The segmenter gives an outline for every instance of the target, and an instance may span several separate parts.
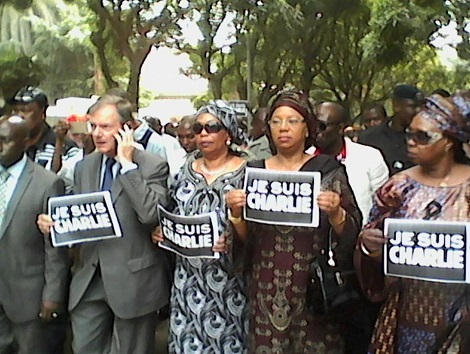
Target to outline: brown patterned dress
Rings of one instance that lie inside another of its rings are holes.
[[[330,354],[343,353],[344,345],[338,325],[319,315],[313,315],[306,307],[306,290],[310,280],[309,267],[311,260],[324,249],[329,229],[328,218],[321,214],[319,228],[279,226],[249,222],[249,244],[251,269],[249,298],[250,308],[250,322],[249,341],[250,353],[282,354],[293,353],[307,353]],[[299,171],[318,171],[318,161],[321,160],[330,166],[327,173],[322,173],[322,190],[334,190],[341,193],[341,204],[348,214],[344,232],[341,236],[334,235],[335,251],[335,259],[339,262],[352,262],[352,254],[356,237],[361,224],[360,214],[346,178],[344,170],[337,162],[324,156],[317,156],[305,164]],[[250,164],[254,167],[265,168],[264,161]]]
[[[384,278],[381,264],[362,254],[357,249],[356,254],[360,269],[359,273],[364,290],[372,298],[379,300],[384,297],[386,300],[377,321],[369,352],[375,354],[399,354],[418,353],[423,354],[446,353],[465,354],[470,353],[470,348],[463,349],[462,338],[470,339],[469,324],[470,288],[469,284],[456,284],[410,279]],[[423,185],[403,172],[394,176],[377,192],[368,227],[381,228],[383,220],[387,217],[413,219],[429,219],[429,210],[427,206],[437,202],[440,206],[439,212],[433,214],[432,219],[450,221],[470,221],[470,179],[458,186],[446,187],[434,187]]]

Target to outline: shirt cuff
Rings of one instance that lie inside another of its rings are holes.
[[[121,167],[120,174],[124,174],[130,171],[134,170],[138,168],[138,165],[134,163],[126,162],[125,163],[121,163]]]

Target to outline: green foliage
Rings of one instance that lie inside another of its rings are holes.
[[[30,57],[31,62],[41,74],[41,80],[33,79],[17,70],[10,70],[10,80],[16,82],[13,86],[18,87],[28,84],[36,84],[41,86],[47,93],[51,101],[66,96],[88,96],[93,93],[93,58],[90,44],[85,34],[79,31],[82,12],[80,8],[67,8],[62,1],[42,0],[36,0],[31,3],[31,7],[18,11],[14,7],[5,5],[0,7],[0,15],[2,19],[1,36],[3,43],[13,43],[17,50],[23,53],[23,60]]]
[[[47,25],[42,22],[38,22],[35,27],[36,37],[33,47],[37,63],[41,66],[47,75],[41,83],[41,87],[46,91],[52,100],[66,96],[80,96],[87,97],[93,94],[93,82],[94,68],[92,48],[86,36],[76,34],[75,31],[78,18],[74,18],[71,11],[60,15],[65,19],[60,25],[56,26]]]
[[[449,23],[449,15],[443,2],[435,0],[356,0],[352,1],[330,0],[296,0],[286,1],[272,0],[250,7],[241,7],[237,11],[237,22],[242,30],[237,33],[237,43],[232,45],[230,53],[234,56],[235,68],[223,80],[233,81],[232,76],[239,82],[235,85],[243,99],[244,81],[248,76],[247,52],[252,54],[253,81],[259,105],[263,105],[281,89],[292,85],[310,92],[315,98],[340,101],[353,111],[359,110],[364,101],[388,97],[394,85],[399,82],[416,83],[426,88],[432,85],[427,77],[443,78],[452,76],[448,69],[439,64],[435,51],[429,43],[439,27]],[[418,54],[423,50],[434,60],[426,60]]]
[[[2,0],[1,2],[0,0],[0,5],[10,5],[14,7],[19,10],[24,10],[30,8],[33,2],[33,0]]]
[[[41,67],[30,58],[22,52],[20,48],[12,43],[0,43],[0,95],[7,99],[13,96],[16,91],[21,87],[30,84],[37,85],[44,77]]]
[[[92,28],[92,41],[95,46],[102,72],[106,80],[108,87],[115,87],[118,83],[112,72],[111,65],[106,54],[112,45],[116,49],[117,57],[126,58],[128,71],[127,90],[132,100],[138,104],[140,75],[142,66],[152,47],[168,45],[180,34],[180,28],[178,22],[188,10],[181,4],[186,2],[178,0],[156,1],[150,0],[132,1],[114,0],[106,1],[84,0],[87,6],[94,14],[94,24]]]

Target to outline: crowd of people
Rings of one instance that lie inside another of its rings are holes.
[[[350,122],[347,110],[338,102],[315,103],[305,92],[294,90],[282,91],[265,107],[260,107],[248,118],[222,100],[211,101],[177,123],[164,126],[157,117],[138,118],[134,106],[122,90],[112,89],[89,108],[86,119],[90,130],[74,134],[69,121],[61,121],[53,128],[46,123],[47,95],[37,87],[23,87],[8,101],[10,112],[0,118],[0,354],[63,354],[67,328],[71,328],[73,354],[155,354],[156,321],[169,317],[168,352],[199,354],[290,353],[347,354],[470,353],[470,286],[463,281],[384,274],[391,235],[386,230],[391,219],[457,224],[470,221],[470,164],[464,150],[470,139],[470,93],[466,91],[450,94],[440,89],[427,96],[413,85],[396,85],[391,96],[393,113],[389,118],[382,103],[367,104],[362,111],[363,130],[353,140],[344,133]],[[247,193],[245,180],[248,170],[300,176],[318,172],[322,178],[314,203],[318,208],[318,225],[256,221],[247,217]],[[54,196],[87,194],[108,191],[123,236],[79,243],[69,247],[53,247],[50,232],[55,224],[47,203]],[[194,258],[174,253],[160,246],[167,240],[159,216],[160,207],[180,218],[212,214],[219,238],[211,246],[216,258]],[[439,249],[451,248],[451,244],[440,244]]]

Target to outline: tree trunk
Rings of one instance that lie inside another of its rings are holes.
[[[105,90],[103,79],[104,81],[103,73],[98,55],[94,51],[93,55],[94,61],[94,78],[93,76],[94,84],[94,93],[98,95],[104,94]]]
[[[222,83],[223,79],[221,78],[216,78],[212,77],[210,81],[210,86],[214,99],[221,99],[222,97]]]
[[[135,104],[135,107],[138,107],[139,99],[140,82],[140,78],[142,66],[145,60],[150,52],[152,46],[148,44],[147,48],[137,49],[133,54],[132,58],[128,58],[130,63],[129,81],[127,90],[131,100],[131,103]]]

